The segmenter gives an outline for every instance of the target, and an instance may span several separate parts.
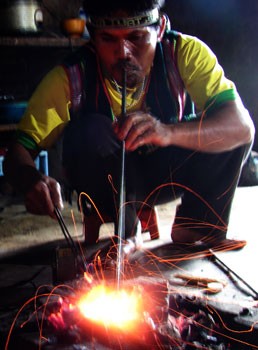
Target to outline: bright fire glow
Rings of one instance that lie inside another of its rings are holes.
[[[142,301],[139,293],[132,291],[131,292],[121,289],[113,289],[103,285],[99,285],[94,287],[78,301],[78,306],[83,316],[95,322],[103,324],[108,327],[113,327],[122,329],[136,327],[136,321],[141,319],[141,307]]]

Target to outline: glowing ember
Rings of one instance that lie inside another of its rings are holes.
[[[123,328],[128,330],[135,327],[136,323],[141,320],[141,308],[142,302],[140,294],[133,291],[130,292],[122,289],[116,290],[103,285],[100,285],[93,288],[84,296],[78,301],[78,307],[84,317],[92,321],[103,324],[108,327]]]

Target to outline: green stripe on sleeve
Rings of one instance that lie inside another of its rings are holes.
[[[210,114],[212,112],[217,108],[224,103],[228,101],[236,100],[238,95],[237,94],[236,90],[232,88],[233,89],[226,90],[214,96],[207,101],[205,105],[205,112],[206,114]]]
[[[17,132],[17,141],[21,144],[26,148],[32,150],[37,150],[38,148],[38,146],[32,137],[29,136],[25,133],[19,130]]]

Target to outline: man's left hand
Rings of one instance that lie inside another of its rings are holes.
[[[165,147],[169,145],[169,127],[158,120],[154,117],[147,113],[141,112],[134,112],[121,119],[114,123],[114,129],[115,133],[119,139],[125,141],[125,147],[127,151],[133,151],[142,146],[147,145],[154,145],[162,147]]]

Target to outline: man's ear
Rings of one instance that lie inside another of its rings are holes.
[[[167,23],[167,17],[164,13],[160,18],[160,22],[158,30],[158,41],[159,43],[162,39],[166,29]]]

